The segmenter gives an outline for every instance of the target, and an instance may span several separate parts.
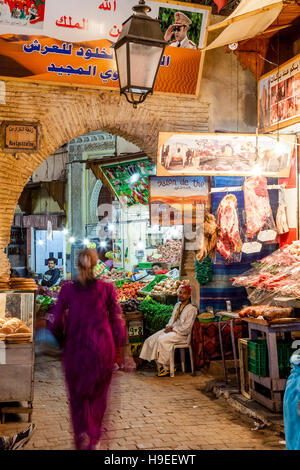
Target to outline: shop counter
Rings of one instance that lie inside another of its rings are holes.
[[[250,379],[251,397],[274,412],[282,412],[282,407],[283,395],[285,390],[287,378],[280,378],[277,344],[277,334],[284,334],[286,340],[291,341],[291,332],[300,331],[300,319],[289,319],[284,323],[269,323],[264,320],[255,318],[246,317],[242,319],[248,324],[249,332],[249,339],[256,340],[264,332],[266,336],[268,356],[268,364],[269,376],[263,377],[250,372]]]

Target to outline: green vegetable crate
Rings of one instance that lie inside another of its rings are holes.
[[[268,364],[268,357],[267,344],[266,339],[260,338],[256,340],[248,340],[247,344],[248,364],[248,368],[249,372],[261,377],[266,377],[269,375]],[[293,352],[291,344],[287,342],[282,340],[277,340],[277,347],[279,370],[279,374],[280,378],[287,378],[290,373],[290,358]]]
[[[139,293],[146,295],[154,288],[157,283],[167,278],[169,276],[163,275],[156,275],[153,281],[152,281],[144,287],[138,291],[140,292]]]
[[[140,262],[138,266],[139,266],[139,269],[150,269],[152,267],[152,263],[150,262]]]

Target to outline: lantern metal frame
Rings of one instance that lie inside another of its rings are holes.
[[[159,69],[165,49],[168,44],[164,39],[160,26],[159,20],[150,17],[146,14],[151,11],[150,7],[146,5],[144,0],[140,0],[138,5],[134,6],[132,9],[134,13],[124,22],[120,36],[118,40],[112,47],[115,51],[116,62],[119,77],[120,95],[124,94],[128,102],[133,105],[134,109],[139,104],[143,103],[149,94],[153,94],[153,91]],[[130,44],[133,43],[151,47],[156,46],[161,48],[161,53],[151,87],[135,86],[132,82],[132,76],[130,62]],[[121,87],[120,70],[116,51],[126,43],[127,86]],[[142,27],[142,21],[146,22],[144,30],[146,32],[144,36],[140,35]]]

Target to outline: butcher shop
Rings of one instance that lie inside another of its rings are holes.
[[[297,136],[296,119],[293,115],[293,122],[279,128],[277,121],[269,130],[261,125],[255,134],[227,134],[159,133],[156,176],[150,178],[149,196],[151,226],[181,230],[182,235],[179,265],[179,279],[190,284],[192,291],[192,302],[198,307],[198,315],[194,324],[192,338],[194,366],[196,370],[211,367],[218,362],[222,363],[226,383],[235,380],[239,390],[245,397],[254,399],[272,411],[280,412],[287,378],[290,372],[290,358],[293,352],[292,346],[300,331],[300,303],[299,298],[300,244],[298,237]],[[166,315],[168,304],[172,303],[169,273],[164,281],[156,277],[157,286],[141,289],[149,294],[139,307],[144,313],[144,324],[152,333],[164,325],[158,321],[159,304],[165,304],[162,315]],[[270,95],[268,103],[276,103],[275,91],[269,86]],[[258,89],[266,89],[264,76]],[[155,318],[156,324],[150,324]]]

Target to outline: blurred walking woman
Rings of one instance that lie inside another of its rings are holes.
[[[107,403],[107,395],[111,381],[115,360],[116,346],[125,346],[125,327],[121,309],[117,299],[117,295],[113,285],[94,278],[93,272],[98,260],[96,252],[90,249],[85,249],[78,255],[78,281],[66,283],[62,288],[53,311],[53,317],[49,327],[54,335],[63,346],[63,365],[68,392],[76,449],[81,450],[91,450],[95,448],[100,438],[102,422]]]

